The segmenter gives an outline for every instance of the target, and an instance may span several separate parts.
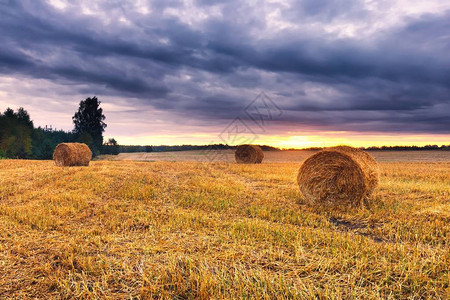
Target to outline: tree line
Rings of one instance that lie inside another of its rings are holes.
[[[0,111],[0,158],[43,159],[51,159],[55,148],[59,143],[68,142],[79,142],[87,144],[90,148],[94,156],[101,154],[110,154],[114,155],[124,152],[151,152],[156,151],[160,152],[171,151],[204,150],[211,149],[218,150],[233,149],[236,147],[222,144],[212,145],[178,145],[172,146],[160,145],[162,146],[119,145],[114,138],[110,139],[104,143],[103,133],[107,125],[104,121],[105,117],[100,106],[101,102],[95,96],[81,101],[78,109],[72,117],[74,127],[72,131],[56,130],[39,127],[35,128],[29,114],[23,107],[15,111],[8,107],[2,114]],[[267,151],[280,149],[269,146],[262,146],[263,150]]]
[[[100,105],[101,103],[96,96],[80,101],[78,109],[72,118],[74,126],[73,131],[55,130],[39,127],[35,128],[29,114],[24,108],[20,108],[16,111],[8,107],[2,114],[0,111],[0,158],[14,158],[51,159],[54,149],[59,143],[66,142],[81,142],[87,144],[90,148],[94,156],[101,154],[117,154],[121,152],[150,152],[155,151],[159,152],[170,151],[203,150],[213,149],[218,150],[233,149],[236,147],[222,144],[212,145],[187,145],[167,146],[163,145],[159,146],[135,146],[119,145],[114,138],[110,139],[104,143],[103,133],[107,125],[104,121],[106,118]],[[363,148],[367,150],[386,150],[390,151],[421,150],[450,150],[450,146],[427,145],[422,147],[414,146],[393,146],[373,147]],[[274,151],[281,150],[277,148],[263,145],[262,147],[264,151]],[[302,150],[319,150],[323,148],[310,148]],[[284,149],[287,150],[299,150],[297,149]]]
[[[72,118],[74,128],[72,131],[54,130],[39,127],[35,128],[29,114],[24,108],[20,108],[16,111],[8,107],[3,113],[0,113],[0,158],[22,158],[45,159],[51,159],[54,149],[59,143],[66,142],[79,142],[86,143],[90,148],[94,156],[105,152],[109,154],[119,154],[119,146],[115,139],[110,139],[104,145],[103,140],[103,133],[107,125],[104,121],[105,117],[100,106],[101,102],[95,96],[81,101],[78,110]]]

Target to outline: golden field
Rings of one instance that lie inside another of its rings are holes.
[[[415,298],[449,299],[450,294],[450,162],[442,159],[438,162],[407,162],[405,157],[418,154],[398,153],[398,163],[394,156],[380,160],[381,175],[379,186],[366,208],[354,208],[343,211],[308,206],[303,201],[295,181],[301,160],[308,155],[298,153],[269,160],[261,165],[240,165],[228,162],[159,161],[155,162],[113,161],[92,161],[89,167],[59,168],[50,161],[0,160],[0,298],[87,298],[141,299],[156,298],[182,299],[265,298],[332,299]]]

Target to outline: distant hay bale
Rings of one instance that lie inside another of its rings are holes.
[[[92,155],[91,151],[87,145],[83,143],[60,143],[55,149],[53,155],[53,159],[57,166],[88,166],[91,159]]]
[[[338,147],[326,148],[310,157],[301,165],[298,175],[297,180],[301,192],[307,201],[311,203],[322,204],[329,204],[351,206],[359,205],[363,199],[370,196],[378,183],[378,168],[377,163],[373,157],[366,152],[359,149],[347,146],[336,146]]]
[[[235,158],[237,163],[253,164],[257,164],[261,163],[264,157],[264,154],[262,150],[259,146],[255,145],[241,145],[236,148],[235,154]]]

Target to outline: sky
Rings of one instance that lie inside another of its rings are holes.
[[[72,119],[80,100],[97,95],[106,116],[105,138],[114,137],[121,144],[138,144],[161,145],[225,143],[230,144],[253,143],[289,148],[297,148],[346,144],[361,146],[450,144],[450,2],[439,0],[288,0],[282,1],[194,0],[188,1],[166,0],[116,0],[112,1],[72,0],[0,0],[0,109],[24,107],[30,114],[36,126],[52,125],[55,129],[73,129]]]

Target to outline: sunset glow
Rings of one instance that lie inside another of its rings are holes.
[[[305,1],[161,1],[80,1],[53,0],[49,1],[0,1],[3,13],[0,24],[3,45],[0,51],[0,111],[22,107],[29,112],[35,126],[50,127],[67,131],[73,130],[72,118],[81,100],[94,96],[100,100],[106,119],[105,138],[114,138],[121,144],[173,145],[222,143],[232,145],[247,141],[284,148],[318,147],[344,144],[362,146],[450,144],[449,53],[450,4],[442,1]],[[250,127],[247,138],[234,138],[227,132],[229,124],[238,119]],[[258,120],[262,114],[263,124],[253,124],[255,113]],[[256,101],[263,94],[264,100]]]
[[[283,149],[289,149],[291,148],[298,149],[314,147],[327,147],[346,144],[356,147],[407,146],[444,145],[448,145],[450,140],[450,135],[394,135],[370,134],[364,135],[357,133],[352,134],[345,132],[334,133],[330,132],[312,134],[310,135],[274,136],[262,136],[255,140],[254,143],[273,146]],[[134,144],[151,145],[180,145],[187,144],[198,145],[219,144],[224,142],[216,137],[218,136],[202,134],[203,135],[195,135],[188,137],[184,135],[158,135],[133,137],[121,136],[116,137],[121,144],[130,145]],[[232,143],[229,145],[236,145],[240,143]]]

